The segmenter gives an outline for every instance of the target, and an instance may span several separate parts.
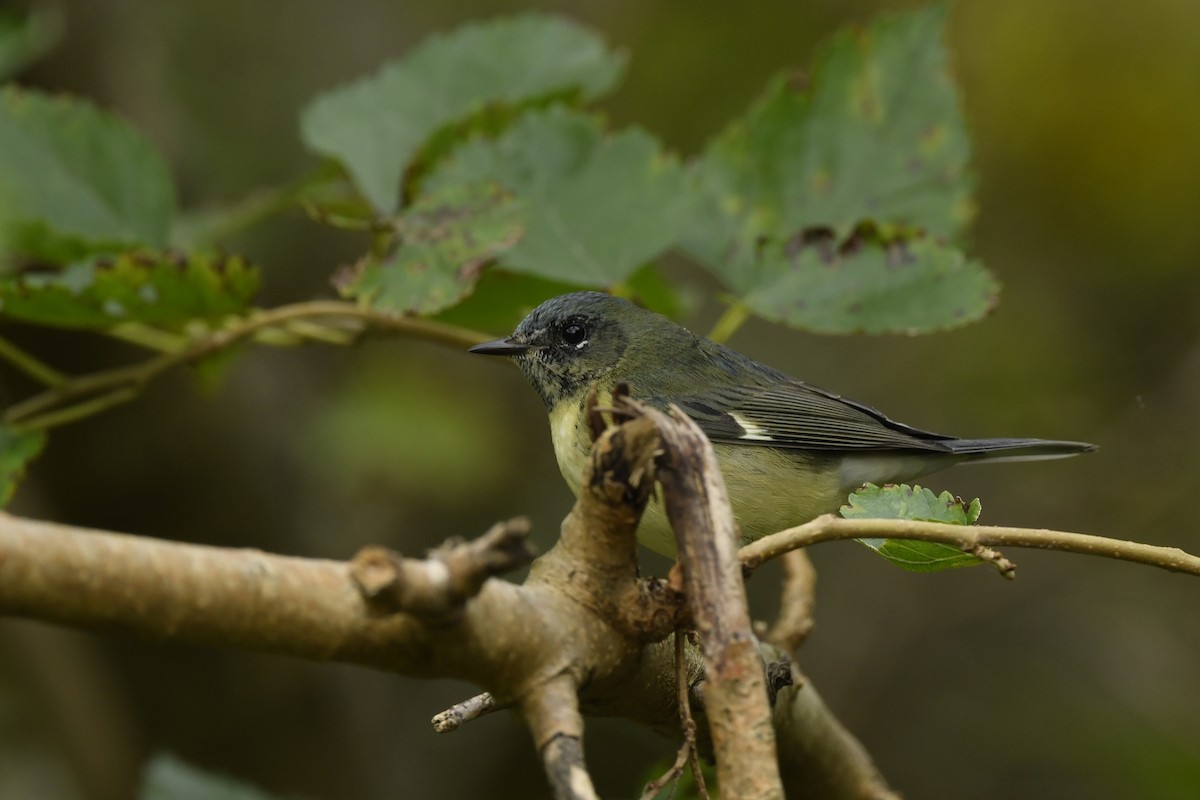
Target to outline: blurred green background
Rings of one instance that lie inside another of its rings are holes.
[[[959,435],[1024,435],[1097,441],[1100,453],[1068,462],[967,469],[932,477],[929,486],[983,497],[985,522],[1061,528],[1200,549],[1192,504],[1200,479],[1200,7],[1190,0],[1118,3],[960,0],[951,13],[949,38],[974,143],[980,205],[973,249],[1005,284],[1000,308],[980,325],[928,338],[821,338],[763,324],[748,324],[731,344],[798,376],[878,406],[902,421]],[[450,534],[474,535],[502,516],[531,514],[540,546],[549,546],[571,499],[557,472],[541,405],[516,371],[412,340],[373,339],[353,349],[247,350],[214,391],[176,373],[134,404],[55,433],[12,509],[15,513],[168,538],[340,559],[371,542],[418,554]],[[898,571],[853,542],[819,547],[818,623],[800,665],[906,797],[1197,798],[1200,786],[1200,581],[1140,567],[1069,555],[1013,551],[1019,578],[1010,584],[981,569],[920,576]],[[840,25],[912,3],[610,0],[606,3],[396,2],[64,1],[65,37],[53,54],[20,76],[25,84],[86,95],[126,116],[168,156],[188,207],[214,203],[293,178],[312,163],[299,144],[295,116],[305,100],[462,21],[533,7],[559,11],[594,28],[633,57],[624,86],[603,106],[617,124],[640,123],[688,155],[745,108],[776,70],[808,64],[814,44]],[[312,798],[544,796],[539,767],[524,729],[503,713],[440,737],[427,724],[431,715],[476,690],[460,683],[413,681],[359,669],[93,635],[5,619],[0,622],[0,797],[105,800],[130,797],[143,760],[162,749],[277,792]],[[328,294],[327,275],[355,254],[352,243],[295,215],[263,225],[234,244],[265,266],[264,305]],[[673,753],[672,743],[618,721],[589,722],[588,753],[603,797],[634,797],[651,763]],[[118,363],[132,354],[112,343],[24,328],[12,338],[70,369]],[[721,310],[698,269],[666,262],[692,299],[688,323],[704,331]],[[755,578],[756,613],[770,615],[775,574]],[[9,402],[25,388],[5,372],[0,398]]]

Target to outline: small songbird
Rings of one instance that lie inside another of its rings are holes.
[[[607,405],[618,382],[628,383],[633,397],[661,409],[673,403],[692,418],[712,441],[743,538],[747,542],[838,509],[852,492],[866,482],[878,484],[906,481],[959,463],[1053,459],[1095,450],[1094,444],[1021,438],[963,439],[929,432],[893,421],[875,409],[802,382],[720,344],[698,336],[658,314],[601,292],[578,292],[554,297],[534,309],[508,338],[477,345],[470,352],[512,357],[545,403],[549,413],[553,443],[559,467],[571,490],[578,495],[591,446],[585,406],[591,387],[596,387],[600,404]],[[674,555],[676,545],[660,505],[650,503],[637,533],[642,544],[665,555]]]

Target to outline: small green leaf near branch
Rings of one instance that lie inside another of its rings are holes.
[[[982,506],[977,498],[968,504],[947,492],[937,495],[928,489],[917,486],[901,485],[879,486],[868,484],[849,496],[849,503],[841,508],[841,517],[848,519],[898,519],[937,522],[956,525],[974,525],[979,516]],[[858,540],[895,565],[914,572],[929,572],[984,563],[979,557],[958,547],[936,542],[870,537]]]

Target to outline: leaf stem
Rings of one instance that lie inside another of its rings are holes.
[[[143,324],[134,322],[115,326],[105,331],[111,336],[123,341],[163,353],[173,353],[182,350],[187,344],[188,340],[184,337]]]
[[[306,203],[305,198],[308,192],[336,178],[337,172],[328,166],[321,166],[293,181],[279,186],[265,186],[253,191],[225,206],[199,210],[185,217],[172,228],[171,244],[176,247],[188,248],[220,242],[277,214],[296,208],[303,208]]]
[[[751,314],[750,309],[742,300],[738,299],[728,306],[724,312],[714,325],[707,337],[711,340],[718,343],[725,343],[747,320]]]
[[[386,314],[354,303],[343,301],[312,301],[292,304],[258,312],[236,320],[224,328],[192,341],[181,349],[132,365],[65,379],[46,390],[6,409],[1,418],[5,423],[26,425],[49,418],[52,424],[73,421],[103,410],[127,399],[112,399],[118,390],[128,389],[135,395],[149,382],[171,368],[200,360],[268,329],[304,321],[341,319],[355,321],[380,330],[397,332],[462,349],[490,338],[480,332],[427,319]],[[64,417],[49,416],[60,408]],[[77,402],[92,397],[96,402]]]
[[[0,356],[37,381],[49,387],[56,387],[64,384],[70,379],[57,370],[51,367],[3,337],[0,337]]]
[[[140,395],[140,387],[124,387],[92,398],[77,404],[64,407],[21,421],[21,429],[34,430],[43,430],[81,420],[114,407],[132,401]]]

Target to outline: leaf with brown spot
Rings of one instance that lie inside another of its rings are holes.
[[[786,74],[776,79],[749,113],[714,140],[692,170],[704,202],[686,237],[685,248],[725,281],[752,311],[769,319],[820,332],[928,332],[980,319],[994,304],[998,285],[979,262],[967,258],[954,246],[973,213],[972,182],[968,169],[969,145],[942,37],[946,8],[936,7],[879,18],[864,29],[843,31],[821,51],[810,81],[799,84]]]
[[[345,297],[366,298],[376,309],[401,313],[431,314],[453,306],[470,293],[485,267],[520,241],[525,229],[521,214],[522,203],[510,193],[493,183],[449,185],[419,199],[396,219],[396,243],[388,254],[381,258],[369,256],[353,268],[340,270],[334,277],[335,285]]]

